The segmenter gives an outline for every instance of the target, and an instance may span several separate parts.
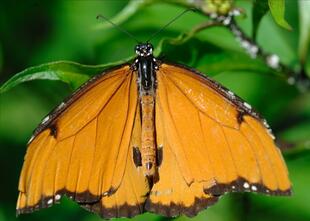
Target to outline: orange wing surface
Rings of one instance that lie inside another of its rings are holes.
[[[65,195],[76,201],[84,208],[98,214],[104,218],[129,217],[148,211],[171,217],[182,215],[193,216],[203,209],[217,202],[219,197],[227,192],[257,192],[272,195],[289,195],[291,186],[285,164],[280,151],[274,142],[274,138],[268,125],[251,107],[237,96],[217,83],[197,72],[186,67],[163,63],[159,66],[155,66],[152,73],[146,71],[157,59],[141,58],[140,70],[124,65],[95,77],[83,86],[67,101],[46,118],[38,128],[29,144],[19,183],[19,196],[17,206],[17,213],[31,212],[38,209],[48,207],[57,202]]]
[[[131,216],[141,213],[144,200],[148,191],[148,186],[145,176],[134,167],[131,147],[132,143],[139,145],[138,135],[140,128],[139,109],[136,76],[127,64],[96,77],[80,89],[64,104],[57,109],[42,123],[34,134],[34,138],[29,144],[21,174],[19,185],[19,194],[17,206],[17,213],[31,212],[40,208],[48,207],[59,201],[62,196],[66,195],[90,210],[97,212],[103,217]]]
[[[182,66],[162,64],[157,73],[156,120],[160,122],[156,124],[157,142],[164,150],[162,167],[159,168],[159,181],[154,185],[150,195],[150,204],[169,207],[170,203],[178,203],[180,211],[186,211],[191,207],[194,211],[202,203],[193,201],[194,195],[199,199],[208,199],[204,206],[214,201],[214,197],[221,195],[226,192],[239,191],[259,192],[274,195],[289,195],[291,186],[288,176],[288,172],[279,149],[275,144],[270,130],[267,124],[250,106],[235,95],[215,82],[203,76],[199,73]],[[157,193],[164,193],[172,189],[170,196],[165,196],[166,200]],[[192,191],[191,197],[182,197],[186,191]],[[173,175],[166,175],[167,171],[175,171]]]

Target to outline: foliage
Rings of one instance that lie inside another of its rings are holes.
[[[102,14],[132,33],[140,40],[146,39],[187,7],[197,7],[201,9],[198,13],[187,13],[154,38],[152,42],[156,47],[156,54],[166,60],[185,64],[200,70],[223,84],[252,104],[269,122],[283,148],[294,189],[294,195],[290,198],[281,198],[261,196],[250,194],[233,194],[225,196],[218,204],[199,214],[194,220],[210,220],[214,221],[227,220],[310,220],[310,204],[304,203],[310,196],[308,189],[310,163],[310,96],[309,91],[302,93],[293,85],[289,85],[283,71],[271,69],[261,57],[254,59],[249,57],[229,30],[222,26],[211,26],[197,31],[197,25],[207,22],[212,22],[205,8],[198,5],[209,1],[197,0],[193,1],[177,0],[170,1],[162,0],[102,1],[58,1],[27,1],[19,3],[18,7],[8,0],[0,9],[0,77],[1,83],[0,94],[0,165],[3,177],[0,190],[0,220],[15,220],[15,206],[18,178],[26,148],[26,144],[32,130],[49,111],[81,84],[92,76],[114,65],[130,61],[133,57],[134,41],[101,20],[96,20],[97,14]],[[308,2],[304,0],[294,1],[274,0],[236,1],[233,7],[240,8],[245,16],[236,17],[236,22],[248,36],[252,36],[264,51],[278,55],[283,64],[291,70],[304,70],[305,76],[310,76],[309,38],[310,34]],[[18,220],[100,220],[97,216],[84,211],[66,198],[61,204],[29,215],[22,215]],[[153,214],[144,214],[133,220],[168,220]],[[180,217],[176,220],[190,220],[185,217]]]

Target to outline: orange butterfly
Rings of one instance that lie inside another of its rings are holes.
[[[91,79],[42,121],[30,141],[19,183],[19,196],[17,204],[17,214],[25,213],[50,206],[58,202],[64,194],[79,203],[83,208],[99,214],[102,218],[129,217],[148,211],[171,217],[183,214],[193,216],[203,209],[215,203],[219,197],[227,192],[257,192],[272,195],[289,195],[291,186],[287,170],[279,149],[275,145],[273,136],[266,122],[246,103],[227,89],[193,69],[180,65],[163,63],[155,59],[152,54],[153,48],[150,43],[136,45],[137,58],[132,65],[125,64],[105,72]]]

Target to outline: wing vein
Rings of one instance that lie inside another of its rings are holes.
[[[203,143],[207,152],[208,153],[209,153],[209,151],[207,147],[208,145],[207,146],[207,141],[203,128],[202,124],[201,117],[200,113],[202,113],[198,110],[197,109],[199,121],[200,130],[202,133],[203,139]],[[209,162],[209,164],[212,168],[211,170],[213,175],[213,179],[215,179],[214,168],[214,166],[211,162],[210,158],[210,154],[205,154],[207,155],[207,158]],[[200,148],[197,148],[201,154],[202,154],[200,150]]]
[[[130,91],[132,79],[130,79],[130,82],[128,86],[128,100],[126,116],[126,122],[125,122],[121,137],[119,144],[119,146],[120,148],[123,139],[125,130],[128,122],[129,109],[130,105]],[[113,178],[116,170],[116,167],[120,151],[120,149],[119,147],[118,149],[116,159],[116,164],[115,162],[113,173],[111,182],[113,182]],[[126,167],[123,172],[121,180],[123,180],[124,175]],[[119,185],[116,189],[118,189],[120,185],[123,182],[121,181]],[[126,157],[126,161],[127,163],[128,156]],[[127,154],[128,152],[128,150],[129,146],[127,149]]]
[[[231,147],[227,138],[227,135],[226,135],[224,130],[220,124],[219,127],[220,127],[225,139],[225,141],[228,147],[232,160],[232,162],[234,166],[235,170],[237,174],[238,175],[239,175],[238,173],[238,169],[235,163],[235,161],[234,156],[233,156]],[[227,179],[227,173],[226,175],[226,181]]]
[[[279,184],[278,177],[276,175],[275,170],[275,166],[273,162],[274,161],[271,161],[270,157],[262,140],[261,139],[261,138],[252,127],[248,122],[246,122],[251,130],[254,132],[252,133],[255,133],[258,138],[258,139],[262,146],[264,150],[265,154],[266,157],[267,155],[268,161],[269,163],[272,168],[272,172],[276,180],[277,184],[277,188],[279,188]]]
[[[172,116],[171,108],[170,107],[167,94],[168,94],[167,91],[167,87],[165,87],[165,92],[167,100],[168,105],[167,103],[168,114],[169,114],[171,121],[172,119],[173,126],[179,141],[181,141],[180,136],[176,128],[175,121]],[[183,152],[187,162],[188,162],[188,157],[183,148],[183,145],[181,145],[183,150]],[[173,154],[175,158],[176,160],[177,158],[177,156],[176,155],[170,146],[171,145],[167,145],[170,147],[170,150]],[[178,161],[177,163],[179,168],[180,168],[179,163]],[[165,77],[165,75],[162,76]],[[186,180],[185,181],[187,184]],[[184,177],[183,178],[184,180]]]
[[[257,156],[256,151],[255,152],[252,144],[242,131],[240,131],[240,132],[244,138],[245,138],[251,149],[254,155],[256,163],[260,176],[260,181],[263,182],[262,178],[263,180],[263,178],[260,164],[259,164]]]
[[[95,117],[96,121],[96,125],[95,130],[96,136],[94,142],[94,148],[92,157],[90,171],[94,170],[93,169],[95,156],[97,147],[98,133],[97,134],[98,128],[98,114],[96,118]],[[88,190],[90,190],[89,186],[90,182],[91,174],[90,177],[88,179],[88,185],[87,183]]]
[[[175,86],[188,100],[192,105],[196,107],[196,106],[193,102],[183,90],[177,85],[173,79],[168,76],[170,75],[166,73],[165,70],[162,70],[162,72],[164,72],[167,79],[169,79]],[[220,122],[216,119],[215,119],[202,111],[200,111],[201,113],[210,119],[220,124]],[[227,125],[223,125],[223,126],[227,126],[225,127],[236,129],[232,127]]]
[[[98,117],[98,116],[102,111],[110,102],[119,89],[123,84],[125,82],[126,78],[119,84],[119,85],[112,94],[107,101],[100,109],[96,115],[92,118],[84,125],[78,130],[77,130],[75,134],[65,137],[59,140],[59,142],[65,139],[66,138],[68,138],[76,135],[77,134],[87,126],[95,119]]]

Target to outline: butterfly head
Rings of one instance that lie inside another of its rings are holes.
[[[147,57],[153,54],[153,48],[152,44],[148,43],[144,43],[136,45],[135,50],[135,51],[138,56]]]

